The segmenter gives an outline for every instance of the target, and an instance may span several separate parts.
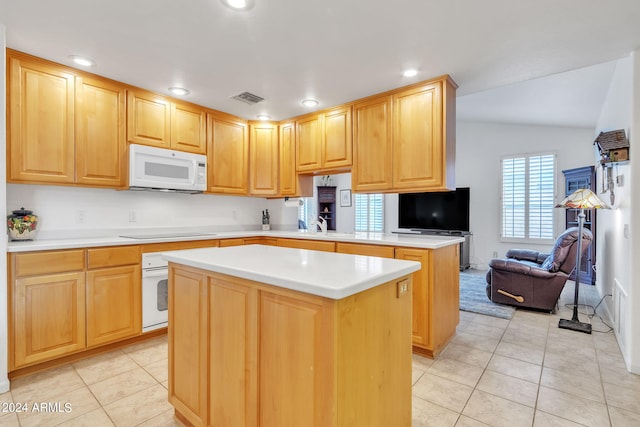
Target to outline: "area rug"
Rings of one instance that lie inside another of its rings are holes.
[[[485,275],[480,272],[469,273],[465,272],[460,272],[460,310],[477,313],[490,316],[507,319],[511,319],[515,311],[515,307],[494,303],[488,299],[486,293],[486,285]]]

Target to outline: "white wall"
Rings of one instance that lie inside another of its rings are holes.
[[[203,194],[194,195],[139,191],[120,191],[105,189],[15,184],[8,184],[7,189],[7,212],[22,207],[33,210],[39,217],[38,238],[58,238],[73,235],[112,235],[114,231],[151,228],[188,228],[215,231],[250,229],[260,229],[262,210],[269,209],[273,229],[294,227],[296,215],[288,213],[296,209],[284,209],[282,199],[268,200],[261,198],[207,195]],[[130,214],[135,216],[136,222],[130,222]]]
[[[9,390],[8,371],[8,338],[7,311],[7,274],[6,255],[0,258],[0,314],[0,354],[0,393]],[[5,33],[5,26],[0,23],[0,135],[0,176],[6,177],[6,95],[5,90],[6,86],[5,65],[6,40]],[[6,182],[4,178],[0,182],[0,212],[6,212]],[[6,253],[7,245],[6,239],[0,239],[0,253]]]
[[[555,152],[557,156],[556,193],[556,200],[560,201],[564,196],[564,177],[561,171],[594,164],[593,151],[594,130],[589,128],[578,128],[463,122],[458,121],[456,129],[457,138],[456,151],[456,187],[470,187],[470,229],[473,234],[471,241],[470,260],[472,267],[485,270],[495,251],[500,258],[510,248],[518,247],[546,251],[550,249],[550,245],[520,244],[500,242],[501,156],[526,153],[547,152]],[[564,230],[564,210],[557,209],[555,220],[556,236]]]
[[[628,237],[631,243],[631,251],[626,254],[626,268],[631,280],[629,300],[629,307],[633,307],[628,314],[629,327],[627,334],[629,338],[629,356],[627,360],[627,364],[630,371],[640,375],[640,278],[638,274],[632,275],[631,270],[640,253],[640,234],[635,227],[630,227]],[[632,105],[632,118],[630,134],[633,142],[634,135],[640,134],[640,50],[636,50],[632,55],[633,66]],[[636,218],[635,226],[640,214],[640,171],[637,161],[630,163],[630,208],[629,218]]]
[[[601,296],[612,294],[612,298],[605,298],[603,305],[607,311],[608,317],[613,320],[615,333],[623,354],[628,362],[630,355],[629,341],[631,336],[630,319],[631,265],[631,241],[624,233],[625,225],[630,225],[632,184],[630,165],[621,165],[614,168],[614,173],[622,179],[622,185],[615,185],[615,202],[610,210],[597,210],[597,265],[596,285]],[[630,136],[632,117],[633,95],[631,89],[633,85],[633,66],[631,56],[618,61],[596,128],[594,138],[602,131],[622,129]],[[610,203],[610,192],[602,193],[603,173],[602,168],[597,169],[598,194],[605,202]],[[594,161],[599,160],[599,152],[594,148]],[[633,150],[629,151],[633,157]]]

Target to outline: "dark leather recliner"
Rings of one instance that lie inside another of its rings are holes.
[[[568,229],[558,237],[550,254],[541,253],[533,250],[519,249],[511,249],[506,254],[506,259],[492,259],[489,264],[490,268],[486,276],[487,284],[487,295],[492,302],[549,311],[553,311],[565,284],[576,263],[578,227],[573,227]],[[592,234],[590,230],[583,228],[582,241],[582,257],[592,240]]]

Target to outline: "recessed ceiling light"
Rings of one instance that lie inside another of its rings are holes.
[[[254,1],[252,0],[221,0],[224,5],[234,10],[241,11],[245,11],[251,9],[254,5]]]
[[[75,64],[87,67],[90,67],[95,65],[95,61],[89,58],[75,55],[69,55],[70,58]]]
[[[271,116],[265,114],[261,114],[257,116],[258,119],[262,121],[267,121],[271,119]]]
[[[417,75],[418,73],[419,72],[415,69],[408,69],[404,71],[403,74],[406,77],[412,77]]]
[[[191,92],[190,91],[184,88],[180,87],[171,87],[167,89],[174,95],[181,96],[187,95]]]
[[[306,107],[313,107],[318,105],[319,103],[319,101],[318,100],[309,98],[310,99],[305,99],[301,101],[301,104]]]

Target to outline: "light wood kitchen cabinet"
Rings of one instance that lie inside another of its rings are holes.
[[[206,113],[204,109],[192,104],[172,102],[171,111],[171,148],[177,150],[201,154],[206,154]]]
[[[274,426],[296,425],[315,426],[411,425],[411,361],[409,349],[410,336],[397,331],[408,331],[410,322],[410,299],[396,296],[399,285],[410,287],[410,279],[405,277],[339,300],[333,300],[221,274],[173,264],[170,268],[169,373],[169,401],[175,407],[177,417],[193,425]],[[383,351],[388,347],[401,350],[393,352]]]
[[[322,168],[332,170],[349,170],[352,165],[352,134],[351,111],[351,106],[344,106],[325,111],[323,120]]]
[[[250,121],[249,126],[249,194],[257,196],[276,196],[278,192],[279,145],[278,136],[278,125],[273,123],[257,122]]]
[[[372,245],[337,242],[336,245],[336,252],[341,253],[387,258],[395,258],[395,247],[391,246]]]
[[[8,176],[9,182],[25,182],[51,184],[76,184],[101,187],[122,188],[125,184],[126,169],[125,112],[125,85],[20,53],[8,50],[9,68],[9,112]]]
[[[16,52],[7,49],[8,75],[8,116],[7,143],[8,153],[7,178],[8,182],[70,184],[74,182],[75,176],[74,75],[64,68],[40,59]]]
[[[336,242],[327,241],[294,239],[285,239],[277,238],[277,246],[284,247],[322,251],[331,252],[335,252]]]
[[[140,334],[142,330],[142,318],[140,246],[124,246],[119,247],[88,249],[88,270],[86,274],[86,288],[87,348],[108,343]]]
[[[438,355],[443,348],[455,334],[459,319],[459,245],[451,245],[443,248],[432,249],[396,248],[394,258],[421,262],[422,268],[413,274],[412,310],[413,314],[413,351],[433,358]]]
[[[248,166],[249,144],[247,122],[234,116],[218,113],[208,113],[207,118],[207,134],[208,192],[241,195],[246,195],[248,191]]]
[[[207,359],[208,331],[208,321],[207,276],[198,272],[177,270],[170,265],[169,270],[169,284],[168,293],[169,309],[168,328],[169,340],[168,349],[169,401],[183,417],[187,419],[193,426],[208,426],[207,409],[208,363]],[[175,283],[181,283],[177,292]]]
[[[85,258],[83,250],[68,250],[64,251],[50,251],[42,253],[10,254],[9,259],[9,347],[9,370],[44,361],[82,350],[86,347],[85,328],[85,285],[84,264]]]
[[[352,170],[352,191],[369,192],[382,192],[392,188],[392,167],[393,151],[392,128],[392,96],[379,96],[353,105],[353,140],[354,162]]]
[[[351,106],[341,106],[326,111],[322,113],[304,116],[296,119],[297,137],[296,147],[297,163],[297,171],[310,173],[323,172],[347,171],[351,168],[352,162]]]
[[[279,196],[286,197],[311,197],[313,194],[313,175],[301,175],[296,172],[296,134],[295,121],[288,122],[280,123],[279,128]]]
[[[9,274],[9,371],[45,362],[105,344],[136,336],[141,334],[141,273],[140,246],[128,246],[65,250],[58,250],[24,253],[11,253],[8,260]]]
[[[126,155],[127,151],[125,133],[126,112],[125,107],[126,91],[123,85],[100,79],[88,77],[76,77],[76,156],[76,182],[93,186],[120,187],[125,186],[126,169],[128,162]]]
[[[352,187],[355,192],[406,192],[455,190],[454,164],[455,160],[455,90],[457,86],[447,75],[443,77],[366,99],[354,105],[356,118],[354,123],[355,147],[354,172],[352,176]],[[392,162],[389,166],[389,144],[391,146]]]
[[[240,246],[245,244],[245,239],[241,238],[232,238],[230,239],[223,239],[219,241],[219,247],[223,247]]]
[[[205,118],[206,114],[204,109],[188,103],[176,102],[170,98],[140,89],[130,89],[127,93],[127,140],[132,143],[190,152],[201,154],[205,154],[206,148]]]
[[[156,94],[142,90],[129,90],[127,94],[127,140],[131,143],[167,148],[171,148],[171,102],[166,98]]]
[[[298,172],[313,172],[322,169],[322,114],[314,114],[302,117],[296,120],[295,126],[297,131],[296,140],[296,168]]]

